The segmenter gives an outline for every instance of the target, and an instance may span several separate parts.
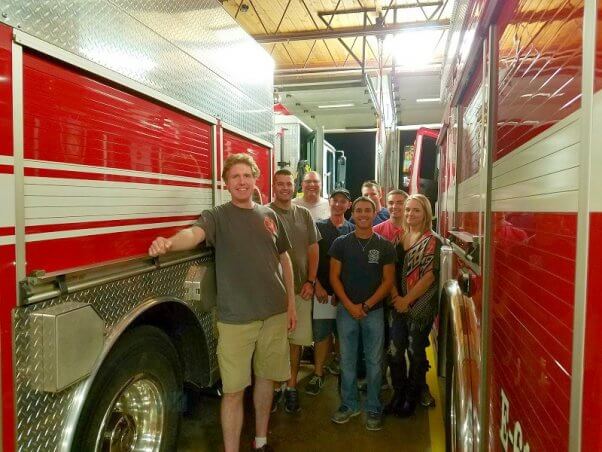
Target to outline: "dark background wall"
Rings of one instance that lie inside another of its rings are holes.
[[[354,132],[352,133],[341,133],[325,134],[325,139],[337,149],[344,151],[347,159],[346,180],[346,187],[351,193],[353,199],[361,195],[361,185],[366,180],[374,178],[375,170],[375,132]]]
[[[325,139],[337,149],[344,151],[347,158],[347,164],[346,187],[351,193],[353,198],[360,196],[361,193],[360,188],[362,183],[366,180],[374,178],[375,168],[375,132],[354,132],[352,133],[339,133],[325,134]],[[403,180],[402,167],[404,156],[403,152],[406,145],[413,145],[416,139],[416,130],[411,130],[407,131],[401,131],[399,143],[400,149],[400,166],[399,170],[400,174],[400,188],[407,188],[402,186]]]

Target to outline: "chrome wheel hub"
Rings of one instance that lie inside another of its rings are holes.
[[[164,422],[164,395],[155,381],[147,376],[140,376],[125,384],[116,395],[103,417],[102,424],[97,439],[96,452],[130,452],[139,451],[152,452],[160,450],[161,438]]]

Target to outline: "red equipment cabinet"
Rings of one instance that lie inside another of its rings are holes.
[[[425,189],[424,184],[432,183],[434,186],[435,171],[436,151],[435,142],[438,135],[437,131],[422,127],[418,129],[414,145],[415,149],[409,172],[410,172],[410,179],[408,189],[410,194],[419,193],[424,193]]]
[[[468,314],[458,326],[449,321],[442,335],[446,344],[457,342],[457,334],[467,334],[469,347],[461,357],[447,354],[449,391],[466,394],[470,403],[461,406],[453,396],[448,410],[456,410],[448,419],[448,443],[452,450],[601,450],[600,421],[600,362],[594,357],[600,345],[600,329],[593,327],[600,315],[597,281],[602,190],[597,174],[602,168],[598,130],[602,124],[599,77],[601,32],[595,21],[602,11],[596,2],[578,2],[567,9],[556,3],[518,1],[461,2],[451,28],[466,40],[444,70],[443,92],[449,94],[443,130],[440,135],[439,231],[453,248],[458,268],[465,268],[458,284],[447,284],[443,306],[455,306]],[[460,373],[469,361],[477,374]],[[453,424],[453,419],[472,419],[471,423]],[[474,325],[466,320],[474,313]],[[466,287],[467,274],[473,287]]]
[[[194,222],[202,210],[225,201],[219,173],[224,158],[233,153],[252,153],[261,171],[259,187],[266,200],[270,198],[271,142],[264,140],[272,134],[272,81],[270,57],[249,37],[227,48],[232,57],[239,51],[255,54],[258,73],[251,83],[231,72],[236,65],[209,67],[201,55],[207,46],[214,50],[220,41],[187,29],[188,36],[199,36],[192,51],[173,41],[177,27],[159,27],[152,21],[168,21],[174,11],[155,7],[153,16],[137,16],[136,6],[127,5],[127,12],[103,1],[86,3],[95,13],[78,10],[78,5],[56,4],[50,13],[44,5],[31,9],[28,2],[12,2],[0,25],[0,285],[0,331],[2,450],[88,450],[127,447],[173,450],[178,418],[178,397],[185,381],[198,386],[212,385],[218,378],[212,307],[214,270],[212,250],[201,249],[153,260],[147,257],[148,244],[158,235],[168,236]],[[205,11],[182,9],[179,16],[192,13],[196,18],[182,23],[203,22],[211,23],[213,34],[237,26],[223,9],[207,6]],[[48,20],[63,32],[47,34]]]

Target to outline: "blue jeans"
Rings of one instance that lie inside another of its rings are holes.
[[[341,391],[342,405],[354,411],[359,409],[359,397],[357,383],[358,343],[361,336],[363,342],[367,376],[367,391],[366,412],[382,413],[382,405],[380,400],[384,339],[384,317],[382,308],[369,312],[367,316],[360,320],[354,319],[340,302],[337,309],[337,326],[341,355]]]

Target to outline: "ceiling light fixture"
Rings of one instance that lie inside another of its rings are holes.
[[[416,70],[427,67],[434,62],[435,51],[441,46],[442,38],[442,34],[441,30],[423,29],[425,30],[411,30],[403,31],[395,35],[390,35],[391,37],[385,45],[394,53],[396,65],[406,69],[409,68]]]
[[[342,104],[338,104],[320,105],[317,107],[320,109],[337,108],[352,107],[355,105],[352,103],[340,103]]]
[[[429,103],[440,102],[440,98],[436,97],[438,98],[422,98],[416,99],[416,103]]]

